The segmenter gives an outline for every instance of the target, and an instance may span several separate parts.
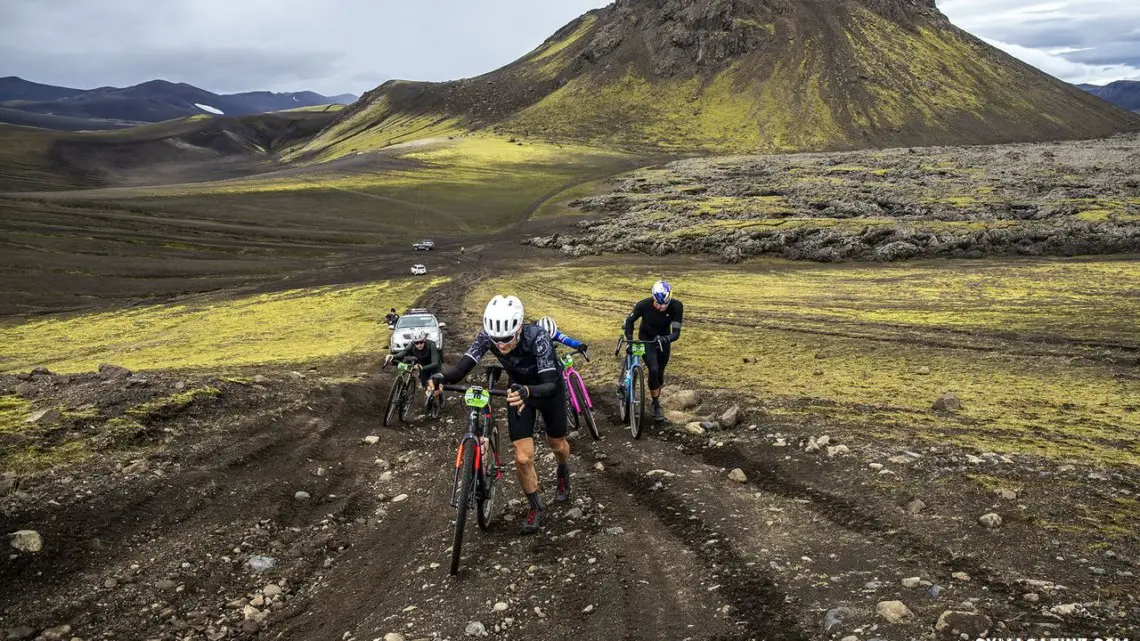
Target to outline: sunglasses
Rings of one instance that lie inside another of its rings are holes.
[[[515,336],[503,342],[496,340],[493,341],[496,346],[501,350],[505,350],[513,348],[518,342],[519,336],[516,334]]]

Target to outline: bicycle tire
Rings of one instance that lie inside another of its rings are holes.
[[[409,378],[400,397],[399,418],[401,423],[408,423],[411,414],[413,392],[415,385],[413,379]]]
[[[487,437],[488,447],[484,449],[481,465],[482,490],[476,500],[478,526],[484,531],[489,530],[493,521],[495,500],[498,490],[495,468],[499,443],[498,431],[492,422],[488,420],[484,427],[484,433]]]
[[[390,391],[385,409],[383,421],[383,426],[387,427],[397,415],[393,412],[399,409],[396,402],[399,396],[399,390],[402,385],[402,382],[398,377],[393,383]]]
[[[624,377],[626,373],[624,370],[619,377],[619,391],[618,396],[619,418],[619,423],[624,424],[629,420],[629,407],[631,400],[628,396],[630,390],[624,386]]]
[[[475,473],[475,459],[476,449],[473,443],[465,439],[462,444],[463,452],[459,493],[456,511],[456,519],[453,540],[450,574],[455,576],[458,572],[465,525],[466,525],[468,509],[471,503]]]
[[[573,403],[567,397],[566,406],[566,411],[568,424],[568,428],[576,431],[579,427],[579,417],[577,413],[574,409]]]
[[[632,398],[630,410],[630,422],[629,422],[631,433],[635,440],[641,438],[645,419],[645,386],[644,373],[640,365],[634,368],[632,374]]]
[[[582,417],[591,436],[595,440],[601,439],[601,434],[591,409],[586,401],[586,394],[584,382],[579,377],[574,379],[574,384],[579,388],[575,393],[579,401],[579,406]]]

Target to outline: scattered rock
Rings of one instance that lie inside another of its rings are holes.
[[[964,635],[970,639],[983,638],[987,637],[993,623],[990,618],[978,612],[968,612],[953,610],[949,610],[942,613],[935,624],[935,630],[938,634],[948,638],[958,638]]]
[[[594,464],[594,469],[599,472],[603,472],[605,471],[605,467],[603,463],[602,462],[598,462]]]
[[[494,604],[493,609],[494,612],[502,612],[507,610],[509,606],[506,602],[501,602],[501,601]]]
[[[713,421],[704,421],[699,424],[704,430],[709,431],[716,431],[721,429],[720,423]]]
[[[42,366],[40,366],[31,370],[30,375],[33,376],[54,376],[54,373],[47,368]]]
[[[262,594],[266,597],[272,598],[279,596],[283,594],[283,589],[279,585],[275,584],[267,584],[262,590]]]
[[[669,409],[682,411],[697,407],[700,402],[700,396],[698,392],[694,390],[681,390],[662,400],[662,405]]]
[[[585,606],[582,611],[582,612],[587,614],[591,613],[594,609],[594,605],[590,603],[590,605]]]
[[[304,491],[297,491],[294,496],[295,499],[300,501],[307,500],[311,498],[311,496],[308,492]]]
[[[546,614],[542,608],[536,605],[533,609],[536,615],[540,618],[546,618]]]
[[[378,458],[375,463],[382,471],[386,471],[391,469],[391,464],[387,460]]]
[[[947,392],[935,400],[932,406],[932,409],[938,411],[956,411],[961,409],[962,405],[960,399],[955,395]]]
[[[406,640],[403,634],[393,632],[387,634],[383,637],[383,641],[406,641]]]
[[[945,589],[942,585],[933,585],[928,588],[927,593],[929,597],[937,599]]]
[[[696,436],[701,436],[705,435],[706,431],[699,422],[691,422],[684,426],[683,432]]]
[[[39,553],[43,548],[44,542],[42,537],[37,531],[31,530],[20,530],[9,535],[11,539],[10,546],[22,552],[33,553]]]
[[[468,636],[479,637],[488,636],[488,632],[484,624],[478,621],[473,621],[468,623],[465,629],[465,634]]]
[[[105,363],[98,366],[98,375],[104,380],[112,380],[130,377],[132,374],[131,370],[120,366]]]
[[[722,426],[726,429],[730,429],[736,427],[742,419],[742,415],[739,405],[734,404],[734,405],[721,415],[719,421]]]
[[[669,410],[665,412],[666,420],[671,423],[679,425],[684,425],[695,421],[696,417],[690,413],[674,410]]]
[[[35,396],[37,389],[33,383],[29,382],[23,382],[16,386],[15,393],[22,398],[29,399]]]
[[[42,630],[39,637],[46,641],[62,641],[71,637],[72,631],[72,627],[66,624]]]
[[[838,455],[849,453],[850,449],[845,445],[842,444],[834,446],[829,446],[827,450],[827,456],[830,458],[834,457]]]
[[[34,629],[26,626],[18,626],[6,630],[5,637],[7,641],[22,641],[34,637],[36,632]]]
[[[978,522],[984,527],[991,529],[995,529],[1001,527],[1003,521],[1001,516],[995,513],[987,513],[978,518]]]
[[[302,380],[307,378],[305,374],[296,371],[292,371],[288,373],[290,377],[296,380]]]
[[[923,511],[927,506],[922,500],[915,498],[907,503],[905,508],[908,513],[914,515]]]
[[[32,413],[24,422],[30,424],[49,425],[57,422],[63,417],[57,408],[50,408]]]
[[[737,483],[745,484],[748,480],[747,476],[743,470],[739,468],[735,468],[728,473],[728,479]]]
[[[582,509],[578,507],[574,507],[567,511],[565,515],[567,519],[575,520],[583,518],[584,515]]]
[[[104,583],[104,587],[108,589],[115,589],[118,585],[118,580],[112,577],[105,580]]]
[[[135,476],[143,474],[149,471],[149,465],[145,459],[140,459],[135,461],[131,464],[123,468],[122,473],[127,476]]]
[[[660,476],[666,478],[671,478],[677,475],[664,469],[654,469],[646,473],[646,477],[651,477]]]
[[[272,568],[276,566],[277,560],[272,557],[257,555],[255,555],[250,557],[247,563],[248,567],[256,572],[261,572]]]
[[[395,503],[399,503],[405,501],[409,498],[409,494],[403,493],[393,497],[392,502]]]
[[[270,384],[270,379],[264,375],[258,374],[253,377],[252,380],[253,383],[259,385],[266,385]]]
[[[921,584],[921,577],[910,577],[902,579],[901,583],[905,588],[912,589],[919,587]]]
[[[847,607],[830,608],[825,614],[824,619],[822,624],[825,632],[830,632],[834,629],[839,628],[847,619],[855,617],[857,613],[854,609]]]
[[[998,488],[994,493],[1000,498],[1007,500],[1015,500],[1018,498],[1018,494],[1016,491],[1002,488]]]
[[[958,571],[952,573],[951,577],[956,580],[963,582],[967,582],[971,581],[970,575],[964,572]]]
[[[169,579],[163,579],[156,582],[155,586],[157,589],[167,591],[176,589],[178,585],[176,581]]]
[[[1037,603],[1041,597],[1038,594],[1030,592],[1032,593],[1026,593],[1022,595],[1022,599],[1028,602],[1033,603]]]
[[[1078,603],[1070,603],[1068,604],[1060,604],[1052,607],[1049,611],[1060,616],[1071,616],[1083,610],[1083,606]]]
[[[0,477],[0,496],[4,495],[18,487],[18,477],[15,472],[4,472]]]
[[[908,464],[917,459],[905,454],[897,455],[889,458],[887,462],[898,465],[903,465]]]
[[[806,445],[804,451],[807,453],[813,453],[818,452],[821,448],[819,444],[815,438],[811,438]]]
[[[876,611],[882,618],[891,623],[897,623],[915,616],[904,603],[896,600],[897,601],[887,601],[879,602],[876,607]]]
[[[931,372],[930,368],[926,366],[919,366],[915,371],[916,374],[921,375],[929,375]]]
[[[380,439],[379,436],[374,435],[370,435],[363,438],[363,443],[367,445],[374,445],[378,443]]]
[[[606,534],[616,536],[621,535],[625,532],[623,528],[619,526],[620,527],[612,527],[605,530]]]
[[[392,481],[394,477],[393,473],[390,470],[382,472],[378,478],[378,482],[379,481],[383,483],[387,483]]]

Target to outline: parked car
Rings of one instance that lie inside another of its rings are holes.
[[[429,310],[420,308],[408,309],[400,318],[391,333],[390,340],[390,351],[395,352],[400,351],[411,342],[411,330],[415,328],[422,328],[426,330],[428,339],[432,340],[441,350],[445,347],[442,329],[446,327],[446,323],[441,323]]]
[[[424,239],[412,245],[415,250],[430,250],[434,249],[434,242],[429,239]]]
[[[425,275],[427,272],[426,266],[422,264],[416,264],[411,267],[411,275]]]

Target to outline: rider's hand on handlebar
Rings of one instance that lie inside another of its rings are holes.
[[[393,355],[391,354],[387,354],[384,361],[384,366],[385,366],[389,365],[392,361],[393,359]]]
[[[657,345],[659,350],[663,350],[667,346],[668,346],[670,342],[670,338],[667,336],[658,336],[656,339]]]
[[[578,350],[582,355],[588,359],[588,355],[589,345],[585,343],[580,343]]]
[[[508,392],[506,399],[509,405],[521,411],[525,404],[525,400],[529,397],[530,392],[528,387],[516,384],[511,386]]]
[[[426,388],[429,392],[438,389],[442,389],[444,379],[442,374],[434,374],[427,380],[427,388]]]

